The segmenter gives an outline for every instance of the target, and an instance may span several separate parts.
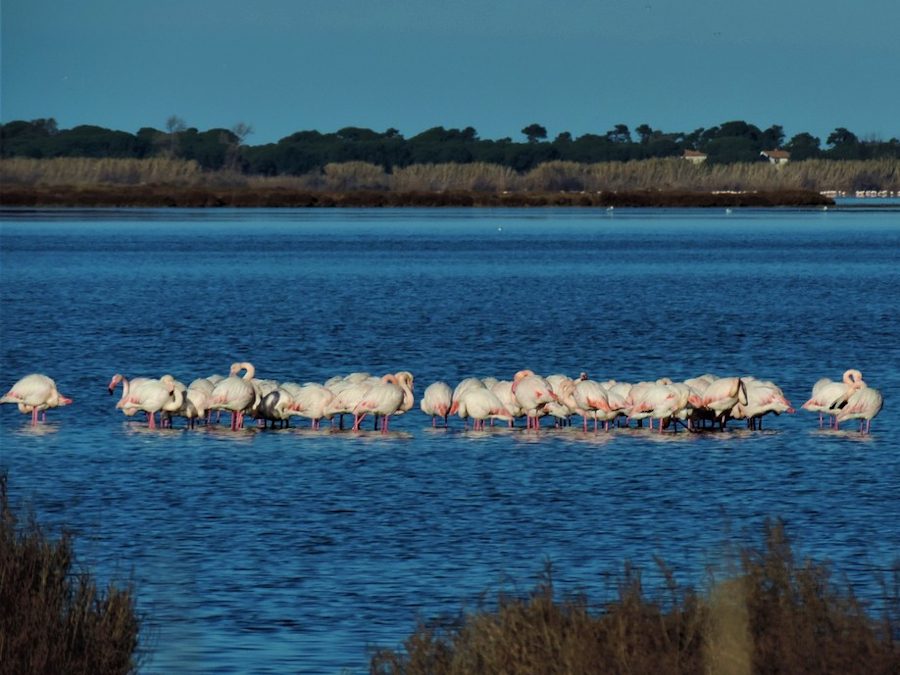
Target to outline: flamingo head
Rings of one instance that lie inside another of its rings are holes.
[[[112,378],[108,386],[108,391],[111,396],[113,394],[116,387],[119,383],[123,381],[123,375],[116,373]]]
[[[448,414],[450,415],[454,415],[458,412],[459,406],[459,401],[457,400],[458,401],[453,401],[450,407]]]

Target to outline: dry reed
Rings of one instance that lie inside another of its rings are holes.
[[[88,572],[74,570],[73,544],[69,534],[64,534],[56,541],[50,541],[32,518],[24,528],[18,528],[17,519],[9,507],[6,475],[0,475],[0,672],[21,675],[32,673],[64,673],[68,675],[118,674],[136,672],[139,623],[135,610],[133,591],[129,588],[119,588],[111,584],[104,590],[100,590]]]
[[[871,618],[850,590],[841,591],[830,582],[827,567],[809,562],[796,565],[781,522],[766,524],[763,547],[743,551],[736,576],[713,583],[707,598],[678,586],[671,571],[657,560],[665,580],[665,590],[658,599],[646,596],[639,573],[627,565],[616,598],[593,611],[583,594],[557,599],[549,567],[535,590],[526,597],[500,596],[495,607],[464,614],[452,620],[422,622],[399,650],[381,649],[374,653],[369,666],[373,674],[440,675],[479,673],[567,674],[590,673],[818,673],[884,675],[900,672],[900,607],[895,589],[880,619]]]
[[[900,161],[890,159],[859,161],[809,160],[774,166],[764,162],[728,164],[693,164],[677,158],[587,164],[559,161],[547,162],[526,173],[520,174],[505,166],[482,163],[413,165],[386,171],[383,167],[365,162],[329,163],[321,170],[298,176],[267,177],[238,174],[226,171],[204,172],[196,162],[163,158],[141,159],[100,159],[78,158],[34,159],[13,158],[0,160],[0,183],[11,186],[177,185],[183,186],[279,188],[327,192],[372,191],[416,192],[577,192],[657,190],[723,191],[834,190],[852,192],[856,190],[879,190],[900,191]]]

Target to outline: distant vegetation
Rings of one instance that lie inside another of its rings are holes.
[[[200,132],[173,115],[162,130],[144,127],[135,134],[86,125],[60,131],[52,118],[0,124],[0,204],[22,206],[431,206],[448,205],[511,206],[542,205],[723,206],[816,205],[820,191],[900,191],[900,141],[862,140],[846,129],[836,129],[826,140],[826,147],[809,134],[798,134],[785,143],[781,126],[764,129],[739,121],[685,133],[665,133],[641,124],[633,133],[621,123],[604,134],[588,134],[575,138],[565,132],[548,142],[546,128],[534,123],[521,130],[526,141],[480,139],[474,129],[433,128],[406,140],[395,128],[382,133],[351,126],[332,133],[300,131],[271,144],[252,146],[245,143],[252,129],[246,124]],[[702,194],[727,191],[784,193],[784,197],[709,201]],[[779,148],[791,151],[790,163],[771,165],[759,152]],[[707,152],[706,162],[695,164],[681,157],[686,148]],[[656,195],[631,195],[614,200],[612,193],[654,191]],[[701,196],[691,200],[678,192],[693,192]],[[583,194],[581,198],[553,196],[563,193]]]
[[[89,572],[75,569],[72,539],[65,533],[56,542],[49,539],[33,519],[21,528],[8,503],[6,475],[0,475],[0,673],[20,674],[113,675],[137,672],[136,652],[138,644],[139,623],[131,589],[109,585],[105,591],[99,589]]]
[[[500,166],[522,174],[550,161],[590,164],[679,157],[685,149],[706,152],[710,165],[761,161],[760,150],[787,149],[793,162],[811,159],[848,160],[900,159],[900,140],[862,139],[846,128],[836,128],[824,141],[804,131],[786,140],[782,126],[774,125],[764,129],[740,120],[688,132],[663,132],[642,123],[633,132],[623,123],[603,133],[589,133],[576,137],[567,132],[560,133],[551,141],[544,126],[533,123],[520,131],[525,141],[482,139],[474,128],[450,129],[438,126],[406,139],[396,128],[381,132],[359,127],[346,127],[335,132],[299,131],[276,142],[253,146],[245,143],[253,128],[241,122],[230,129],[221,128],[204,131],[188,127],[182,119],[172,115],[163,129],[141,128],[136,134],[89,125],[60,130],[53,118],[10,122],[0,126],[0,158],[42,158],[75,157],[135,159],[162,157],[195,161],[203,170],[228,170],[245,174],[271,176],[308,174],[334,163],[361,162],[382,167],[387,173],[415,165],[476,164]]]
[[[644,191],[747,191],[900,190],[900,161],[888,159],[863,161],[809,160],[774,167],[767,163],[695,164],[676,158],[623,162],[586,163],[550,161],[522,173],[501,165],[480,163],[411,165],[387,171],[383,166],[357,161],[331,163],[302,175],[256,176],[228,170],[206,171],[194,160],[155,158],[146,159],[78,158],[33,159],[17,158],[0,160],[0,182],[5,186],[0,196],[8,204],[18,189],[67,186],[74,189],[101,186],[173,186],[211,190],[294,192],[369,192],[426,193],[462,192],[479,194]]]
[[[753,673],[818,673],[884,675],[900,672],[900,606],[897,586],[900,569],[895,566],[892,590],[885,589],[886,607],[881,616],[870,616],[851,590],[843,591],[832,583],[826,565],[796,561],[781,523],[767,523],[762,549],[745,549],[740,556],[739,569],[727,578],[711,579],[711,590],[705,596],[678,586],[671,571],[659,563],[668,587],[655,598],[647,597],[639,572],[627,566],[615,599],[593,608],[583,594],[558,598],[549,568],[535,590],[526,597],[500,595],[495,607],[466,613],[454,619],[423,622],[405,641],[402,650],[382,649],[373,654],[369,671],[379,675],[466,675],[470,673],[516,673],[526,675],[590,673],[726,673],[746,675]]]

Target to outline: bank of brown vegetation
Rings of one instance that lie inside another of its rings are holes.
[[[726,191],[774,191],[795,190],[824,191],[887,190],[900,191],[900,162],[890,159],[861,161],[807,160],[776,167],[765,162],[710,165],[692,163],[676,158],[622,162],[586,163],[551,161],[522,174],[502,165],[480,163],[418,164],[387,171],[384,167],[363,162],[332,163],[308,174],[265,177],[226,171],[204,171],[193,161],[160,158],[146,159],[112,159],[72,158],[38,159],[12,158],[0,160],[0,181],[5,193],[14,187],[55,187],[80,188],[113,185],[166,185],[186,187],[269,189],[275,187],[302,192],[335,192],[388,191],[404,193],[447,192],[525,193],[638,191],[649,190],[696,192]]]
[[[766,524],[763,547],[742,552],[738,571],[727,579],[714,580],[707,596],[679,587],[670,571],[660,564],[668,585],[658,598],[647,597],[639,572],[626,567],[616,598],[593,610],[584,594],[557,599],[550,570],[528,597],[501,595],[494,608],[468,613],[454,620],[423,622],[398,650],[382,649],[373,654],[370,667],[374,674],[437,675],[480,673],[554,674],[603,673],[725,673],[748,675],[752,673],[889,674],[900,672],[900,609],[898,605],[897,568],[885,611],[873,618],[850,590],[843,591],[832,583],[826,566],[809,562],[797,563],[781,523]]]
[[[799,190],[712,193],[677,190],[646,190],[603,192],[542,192],[422,191],[350,190],[338,191],[307,190],[267,185],[261,187],[151,184],[147,185],[46,186],[8,186],[0,196],[0,205],[20,207],[147,207],[152,208],[175,207],[424,207],[737,207],[814,206],[832,204],[831,200],[815,192]]]
[[[91,574],[75,569],[72,538],[66,533],[53,542],[33,519],[21,528],[8,503],[6,475],[0,475],[0,673],[18,674],[110,675],[135,672],[139,625],[132,589],[110,585],[104,590],[99,589]]]

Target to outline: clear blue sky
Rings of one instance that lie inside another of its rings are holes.
[[[173,113],[201,130],[244,122],[254,127],[249,144],[272,142],[297,130],[333,131],[351,124],[381,131],[393,126],[408,137],[434,126],[475,127],[482,138],[521,137],[520,129],[535,122],[545,126],[551,139],[561,132],[602,134],[619,122],[634,128],[643,122],[666,131],[690,131],[738,118],[763,127],[781,123],[789,137],[804,130],[824,138],[840,125],[863,137],[900,137],[900,0],[181,0],[2,0],[2,121],[54,116],[62,129],[88,123],[133,132],[146,125],[161,128]]]

